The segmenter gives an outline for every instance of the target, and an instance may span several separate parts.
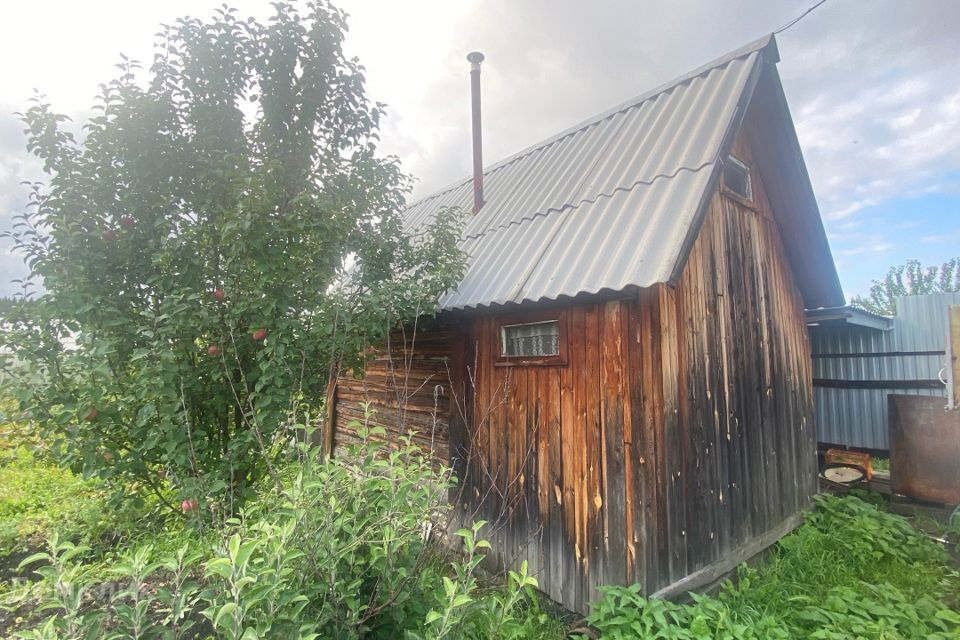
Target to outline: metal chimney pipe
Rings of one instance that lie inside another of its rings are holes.
[[[467,54],[467,59],[471,64],[470,68],[471,82],[473,162],[474,211],[475,215],[484,204],[483,191],[483,173],[482,150],[481,118],[480,83],[480,65],[485,57],[481,52],[475,51]]]

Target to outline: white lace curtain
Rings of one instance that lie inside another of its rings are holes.
[[[544,322],[518,325],[511,325],[502,327],[503,351],[504,356],[550,356],[559,354],[559,326],[557,321]]]

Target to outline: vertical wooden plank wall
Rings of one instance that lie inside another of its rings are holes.
[[[764,188],[755,171],[753,203],[721,194],[714,197],[677,287],[671,294],[661,290],[661,325],[664,363],[662,370],[666,406],[665,431],[667,478],[667,521],[670,569],[660,571],[660,589],[720,560],[778,527],[808,504],[816,488],[816,440],[813,427],[812,374],[802,300],[792,276]],[[733,154],[751,164],[750,146],[742,135],[735,143]],[[679,396],[679,424],[671,423],[669,398]],[[678,445],[683,452],[670,451]]]
[[[474,419],[465,426],[465,441],[472,443],[461,482],[460,519],[486,519],[490,524],[484,533],[494,545],[493,559],[500,568],[516,567],[525,560],[547,594],[572,609],[581,609],[599,594],[597,587],[610,583],[623,584],[645,579],[636,555],[646,553],[644,518],[634,518],[646,508],[646,476],[649,440],[641,425],[642,401],[639,389],[631,383],[641,363],[637,327],[630,331],[631,322],[639,320],[638,306],[633,299],[570,307],[557,312],[565,317],[568,364],[547,366],[498,366],[497,316],[475,319],[471,338],[476,344],[476,359],[467,378],[475,382],[469,393]],[[453,442],[454,455],[462,447]]]

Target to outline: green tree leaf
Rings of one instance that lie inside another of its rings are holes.
[[[953,258],[938,266],[924,266],[917,260],[908,260],[905,264],[891,267],[883,280],[873,280],[868,296],[854,296],[850,301],[850,305],[879,315],[892,316],[896,314],[896,299],[902,296],[954,292],[960,291],[960,257]]]

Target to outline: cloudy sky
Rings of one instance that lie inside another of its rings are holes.
[[[400,157],[406,170],[419,179],[414,197],[425,195],[469,174],[470,167],[468,50],[483,50],[484,154],[488,164],[715,58],[781,26],[814,4],[814,0],[547,0],[403,1],[341,0],[351,17],[347,48],[367,66],[369,95],[389,105],[383,149]],[[960,2],[954,0],[830,0],[777,38],[782,58],[779,68],[846,294],[865,293],[871,279],[911,257],[933,264],[960,253]],[[120,53],[148,61],[157,25],[183,15],[208,16],[220,0],[103,0],[75,1],[33,0],[4,5],[0,30],[0,230],[7,228],[26,200],[20,181],[39,178],[37,165],[25,151],[21,125],[13,113],[24,108],[35,87],[45,93],[57,109],[82,122],[100,83],[112,77]],[[10,280],[23,274],[22,262],[0,243],[0,296],[13,292]],[[265,17],[270,13],[268,1],[236,0],[241,13]]]

